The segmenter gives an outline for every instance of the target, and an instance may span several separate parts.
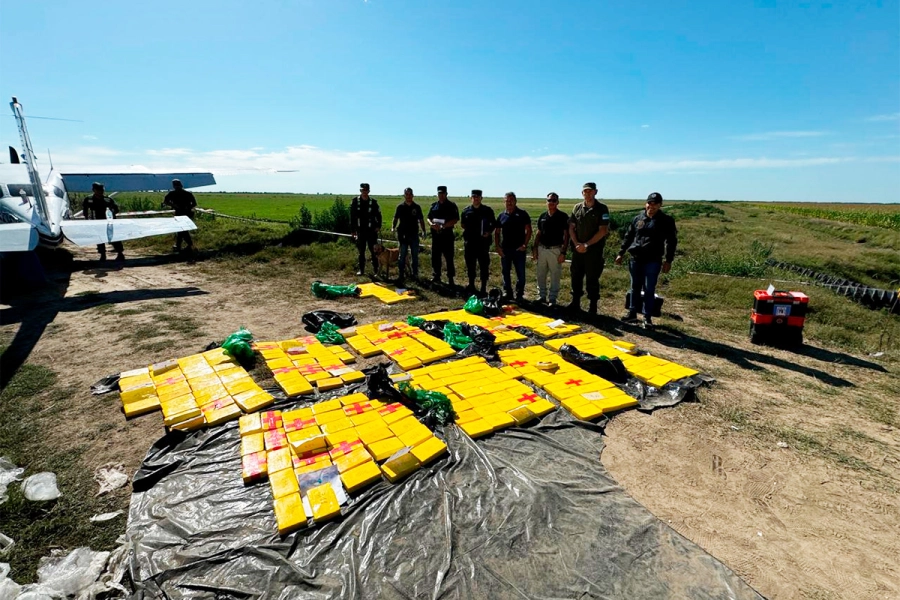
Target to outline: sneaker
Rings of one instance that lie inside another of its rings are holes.
[[[654,325],[650,316],[644,316],[643,320],[642,325],[643,328],[648,329],[653,328]]]
[[[636,312],[630,311],[624,315],[621,319],[624,323],[632,323],[637,322],[638,318]]]
[[[515,301],[518,305],[526,301],[525,300],[524,295],[518,294],[515,297]]]
[[[537,301],[540,304],[548,304],[547,300],[543,297],[539,297]]]
[[[362,270],[357,270],[356,272],[356,276],[362,276],[364,275],[364,271]]]
[[[181,252],[181,248],[179,247],[180,246],[174,245],[172,247],[172,252],[176,253],[180,253]]]

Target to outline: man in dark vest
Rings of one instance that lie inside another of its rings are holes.
[[[411,253],[412,270],[414,279],[419,280],[419,230],[421,226],[422,236],[426,233],[422,209],[414,200],[414,194],[412,188],[407,187],[404,191],[404,201],[397,206],[392,224],[392,231],[395,231],[400,247],[398,260],[399,266],[399,282],[402,286],[405,282],[405,268],[407,256]]]
[[[360,195],[352,199],[350,207],[351,233],[356,243],[358,254],[358,269],[356,274],[360,276],[364,274],[365,268],[365,251],[368,246],[373,266],[373,273],[377,273],[378,265],[374,247],[378,239],[380,230],[382,226],[382,215],[377,200],[369,196],[370,187],[369,183],[360,183]]]
[[[462,211],[460,223],[463,230],[464,250],[464,256],[468,278],[467,295],[475,294],[476,265],[479,269],[481,285],[480,289],[481,295],[486,296],[490,267],[490,251],[492,234],[496,226],[494,210],[482,203],[482,191],[474,188],[471,192],[471,204]]]
[[[442,266],[441,258],[445,259],[447,267],[448,284],[454,286],[455,269],[454,264],[454,227],[459,219],[459,212],[456,204],[448,199],[447,186],[442,186],[437,187],[438,201],[431,205],[427,218],[431,227],[432,239],[432,255],[433,283],[440,283]]]
[[[102,183],[96,182],[92,184],[92,195],[85,198],[82,205],[83,217],[89,220],[102,220],[108,218],[107,211],[109,211],[109,217],[114,218],[119,212],[119,208],[116,202],[110,197],[105,195],[104,186]],[[116,258],[117,261],[124,261],[124,249],[122,241],[112,242],[113,249],[117,253]],[[98,244],[97,249],[99,253],[101,262],[106,261],[106,244]]]
[[[625,322],[636,322],[638,310],[643,314],[643,326],[647,328],[652,327],[652,315],[654,306],[656,286],[660,273],[669,273],[677,245],[677,231],[674,219],[661,210],[663,199],[660,193],[655,192],[648,195],[644,212],[634,217],[625,234],[620,249],[615,259],[615,264],[622,264],[625,252],[629,252],[631,256],[629,267],[631,278],[631,293],[629,310],[623,318]],[[644,294],[642,303],[641,298],[642,289]]]

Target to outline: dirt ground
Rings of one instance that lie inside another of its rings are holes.
[[[670,310],[684,317],[681,329],[691,335],[666,333],[664,317],[659,332],[630,331],[623,337],[656,354],[699,369],[718,379],[713,387],[700,390],[698,401],[646,414],[631,411],[615,416],[607,427],[603,463],[630,494],[670,526],[724,562],[768,598],[900,598],[900,435],[897,428],[870,418],[874,402],[897,402],[897,367],[827,349],[813,347],[800,354],[751,346],[747,340],[705,329],[701,320],[688,317],[689,309],[674,302]],[[199,351],[211,340],[219,340],[244,325],[259,339],[285,339],[301,332],[300,315],[314,307],[335,305],[310,298],[306,279],[290,282],[254,278],[236,282],[235,274],[211,263],[189,264],[131,255],[124,269],[83,268],[94,253],[74,250],[76,268],[71,275],[56,275],[51,289],[16,300],[12,308],[21,318],[2,326],[0,333],[9,338],[23,328],[14,344],[28,352],[27,362],[50,367],[73,392],[69,404],[57,417],[68,425],[48,431],[49,442],[63,449],[76,443],[89,445],[84,455],[86,473],[101,464],[118,463],[134,473],[151,443],[164,432],[159,413],[127,421],[111,402],[101,405],[88,387],[104,375]],[[388,314],[421,313],[452,304],[450,300],[436,299],[389,310],[373,300],[358,300],[340,304],[364,323]],[[619,307],[600,307],[617,315]]]

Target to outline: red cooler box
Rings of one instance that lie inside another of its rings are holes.
[[[762,343],[788,345],[797,345],[803,342],[802,333],[808,306],[809,297],[805,294],[797,291],[776,291],[771,290],[755,290],[754,295],[754,304],[751,313],[750,338],[752,343],[757,344]]]

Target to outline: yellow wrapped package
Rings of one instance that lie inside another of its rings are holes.
[[[374,462],[368,461],[341,474],[341,481],[348,492],[352,493],[362,489],[382,479],[382,471]]]
[[[307,499],[313,514],[313,518],[315,522],[322,522],[340,515],[340,506],[336,495],[330,483],[326,483],[309,489],[307,493]]]
[[[307,520],[301,497],[299,493],[292,493],[275,499],[274,508],[279,535],[285,535],[307,524]]]

